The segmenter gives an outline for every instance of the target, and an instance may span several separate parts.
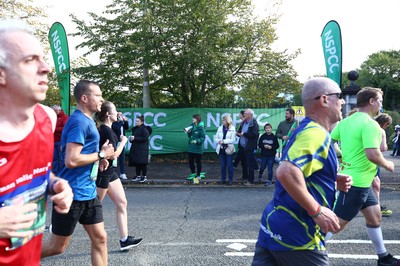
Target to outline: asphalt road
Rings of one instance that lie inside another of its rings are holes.
[[[141,187],[128,188],[126,192],[129,204],[129,230],[133,236],[144,237],[144,243],[128,252],[120,253],[118,232],[115,222],[115,209],[108,197],[104,202],[104,211],[106,230],[108,234],[108,243],[109,265],[250,265],[258,232],[261,214],[267,202],[271,199],[273,192],[273,187],[177,187]],[[371,243],[368,243],[368,238],[365,229],[363,216],[358,215],[344,231],[336,235],[328,247],[331,259],[331,265],[376,265],[376,257]],[[71,242],[65,254],[43,259],[41,266],[82,265],[91,265],[90,258],[90,242],[82,226],[78,225]],[[383,187],[382,194],[382,202],[394,212],[391,217],[383,218],[382,228],[385,241],[395,241],[386,245],[387,249],[395,256],[400,255],[398,247],[400,242],[400,208],[398,204],[400,193],[396,187]]]

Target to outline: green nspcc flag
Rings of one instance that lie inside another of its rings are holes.
[[[48,37],[52,53],[59,86],[61,98],[61,107],[68,116],[70,113],[70,63],[68,47],[67,38],[65,30],[62,24],[58,22],[56,22],[51,26]]]
[[[341,32],[339,24],[335,21],[331,19],[325,26],[322,32],[321,36],[326,68],[327,77],[333,80],[337,83],[339,87],[341,87],[342,71],[342,47]]]

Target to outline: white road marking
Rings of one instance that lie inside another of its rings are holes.
[[[328,253],[329,258],[350,259],[357,259],[376,260],[378,259],[377,255],[350,254],[340,254]],[[239,247],[240,243],[256,243],[257,240],[249,239],[217,239],[215,243],[235,243],[227,246],[229,248],[236,249],[233,247]],[[346,240],[329,240],[328,244],[371,244],[373,243],[369,240],[348,239]],[[246,257],[250,257],[254,256],[254,252],[242,252],[241,253],[239,249],[238,252],[225,252],[224,255],[227,256]],[[400,240],[384,240],[384,244],[400,244]],[[400,256],[393,256],[399,259],[400,259]]]
[[[371,244],[373,243],[369,240],[348,239],[342,240],[336,240],[332,239],[327,242],[329,244],[335,244],[340,243],[344,244],[348,243],[353,244]],[[219,243],[256,243],[257,241],[258,240],[248,239],[217,239],[216,242]],[[400,240],[384,240],[384,244],[400,244]]]
[[[361,259],[376,260],[378,259],[377,255],[371,255],[351,254],[333,254],[329,253],[328,256],[330,258],[349,259]],[[227,252],[223,254],[226,256],[239,257],[252,257],[254,256],[254,252]],[[397,258],[398,258],[398,256],[394,256]]]
[[[327,242],[328,244],[335,243],[333,244],[340,243],[344,243],[361,244],[371,244],[373,243],[369,240],[359,240],[355,239],[341,240],[334,240],[332,239]],[[384,244],[400,244],[400,240],[383,240]]]
[[[244,243],[256,243],[257,241],[258,240],[248,239],[217,239],[216,242],[219,243],[237,243],[235,242]]]
[[[234,243],[227,246],[227,248],[229,248],[233,249],[237,251],[240,251],[246,248],[247,248],[247,246],[243,244],[239,243]]]
[[[254,256],[254,252],[227,252],[223,254],[226,256],[234,256],[238,257],[236,256],[245,257],[252,257]]]

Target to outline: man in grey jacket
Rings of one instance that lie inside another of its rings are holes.
[[[244,113],[244,119],[242,123],[241,132],[236,133],[240,138],[238,148],[239,148],[238,155],[242,161],[242,170],[243,178],[248,180],[243,185],[249,186],[254,184],[254,167],[255,169],[254,160],[254,150],[257,149],[257,143],[259,135],[259,126],[257,122],[254,118],[254,111],[251,109],[246,109]]]

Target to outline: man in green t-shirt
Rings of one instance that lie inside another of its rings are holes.
[[[378,88],[374,88],[366,87],[357,93],[357,102],[358,112],[341,121],[334,129],[331,134],[332,139],[340,141],[342,153],[342,161],[341,168],[339,172],[353,177],[353,185],[347,193],[340,192],[335,206],[334,211],[339,218],[341,230],[361,211],[366,221],[367,232],[373,244],[379,258],[378,265],[398,265],[399,261],[388,253],[383,243],[382,231],[380,225],[381,219],[380,206],[371,187],[371,184],[377,172],[377,165],[391,172],[394,172],[394,164],[384,158],[380,150],[380,146],[382,139],[380,125],[372,118],[378,114],[382,107],[382,100],[383,92]]]

